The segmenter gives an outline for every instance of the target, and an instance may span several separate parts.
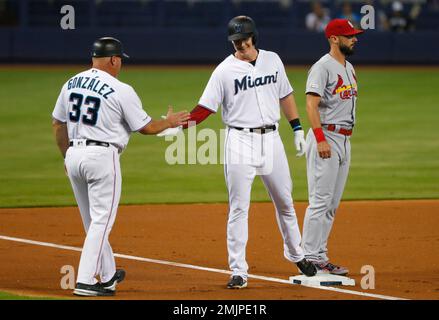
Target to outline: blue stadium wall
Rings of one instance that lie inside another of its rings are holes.
[[[2,43],[0,47],[0,61],[10,63],[36,62],[47,63],[83,63],[89,61],[91,44],[97,38],[103,36],[113,36],[119,38],[123,43],[126,51],[131,56],[130,63],[151,63],[172,64],[183,63],[198,64],[217,63],[233,51],[233,47],[226,40],[226,35],[223,30],[170,29],[163,30],[153,29],[143,31],[114,29],[58,30],[41,28],[23,29],[16,28],[6,29],[2,28],[0,32]],[[350,60],[358,63],[371,64],[439,64],[439,34],[435,32],[421,32],[400,34],[375,32],[371,31],[360,36],[355,55]],[[303,32],[291,32],[275,30],[260,30],[260,38],[259,47],[278,52],[286,64],[308,64],[313,62],[327,51],[327,42],[322,34]]]

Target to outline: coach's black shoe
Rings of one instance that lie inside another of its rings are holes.
[[[307,260],[305,258],[300,261],[296,263],[296,264],[299,269],[301,273],[309,277],[316,275],[317,271],[317,269],[315,265],[311,262]]]
[[[101,283],[97,283],[93,285],[85,284],[81,283],[77,283],[75,288],[73,292],[74,295],[81,296],[113,296],[115,295],[115,291],[105,289]]]
[[[241,289],[247,287],[247,282],[243,277],[239,276],[232,276],[227,285],[227,288],[232,289]]]
[[[117,284],[123,281],[126,275],[126,274],[125,270],[121,269],[117,269],[114,275],[108,282],[102,283],[102,285],[105,289],[115,291],[116,287]]]

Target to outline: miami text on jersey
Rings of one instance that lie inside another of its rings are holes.
[[[273,83],[276,83],[277,81],[278,72],[277,72],[273,75],[262,76],[252,80],[251,76],[245,75],[241,80],[235,79],[235,91],[234,95],[235,95],[241,90],[245,91],[247,88],[251,88],[260,86]]]
[[[76,88],[80,88],[92,91],[100,95],[106,99],[107,99],[109,95],[116,91],[115,90],[105,83],[101,83],[100,79],[95,78],[87,77],[78,76],[80,77],[75,77],[69,80],[68,83],[68,90],[74,89]]]

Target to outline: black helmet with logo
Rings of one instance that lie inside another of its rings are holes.
[[[253,37],[253,43],[256,44],[258,34],[255,23],[253,19],[247,16],[237,16],[230,20],[228,27],[228,40],[233,41]]]
[[[117,56],[125,58],[129,58],[129,56],[123,52],[123,48],[122,44],[119,40],[112,37],[104,37],[95,41],[93,45],[92,53],[92,57],[98,58],[102,57],[106,57]]]

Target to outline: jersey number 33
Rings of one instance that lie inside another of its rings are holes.
[[[91,96],[87,96],[84,101],[83,94],[74,93],[70,93],[69,101],[73,103],[72,110],[69,114],[69,119],[73,122],[77,122],[81,120],[84,124],[93,126],[96,125],[98,117],[98,113],[100,106],[100,102],[101,104],[100,98],[95,97]],[[82,115],[81,119],[81,107],[83,103],[87,108],[87,114]]]

